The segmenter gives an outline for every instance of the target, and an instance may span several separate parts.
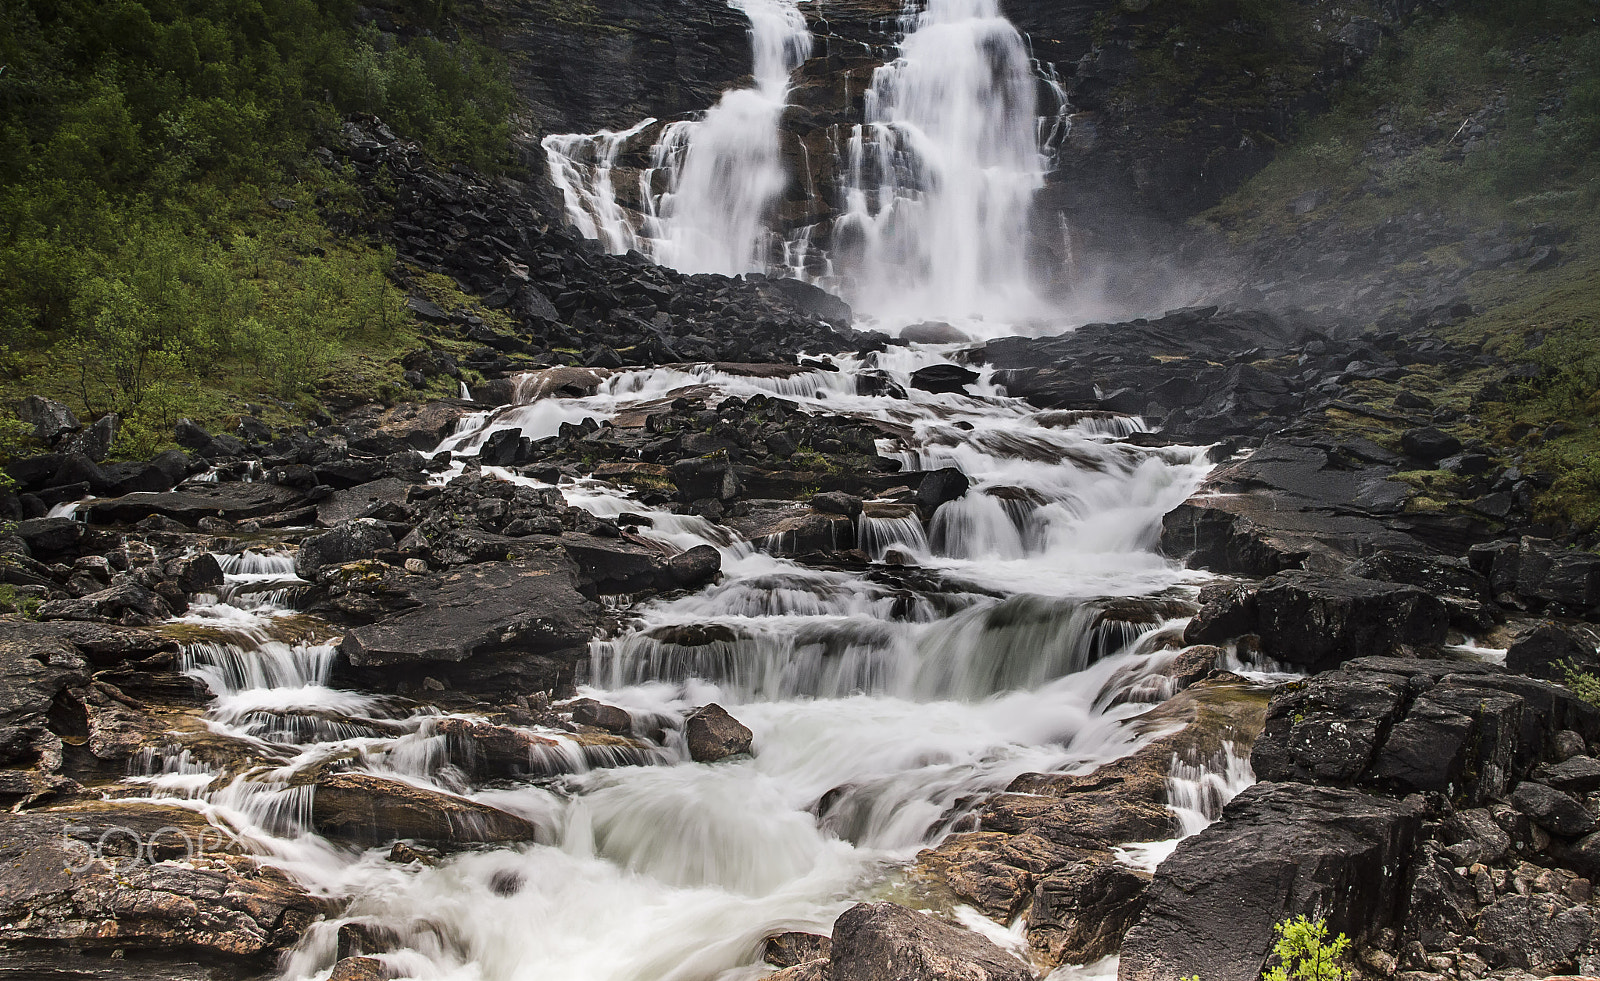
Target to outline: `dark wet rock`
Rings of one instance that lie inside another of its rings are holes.
[[[1556,739],[1562,731],[1571,730],[1590,742],[1600,740],[1600,708],[1585,701],[1563,686],[1518,675],[1487,672],[1468,674],[1447,674],[1440,681],[1488,689],[1515,695],[1523,700],[1521,729],[1515,762],[1517,773],[1526,772],[1549,755]]]
[[[419,451],[433,450],[444,438],[452,433],[462,417],[473,410],[472,406],[458,400],[427,402],[421,405],[402,405],[385,412],[376,422],[377,432]]]
[[[783,968],[818,960],[827,960],[831,952],[831,941],[828,936],[794,931],[788,931],[766,938],[763,949],[763,959],[768,963]]]
[[[219,518],[230,522],[263,517],[299,506],[304,500],[300,493],[290,488],[262,483],[231,482],[195,485],[167,493],[136,493],[113,499],[94,501],[87,508],[89,522],[96,524],[131,524],[157,514],[192,527],[203,517]]]
[[[938,364],[920,368],[911,374],[911,387],[933,393],[965,394],[967,386],[978,380],[979,374],[971,369],[955,364]]]
[[[92,804],[70,810],[9,816],[0,850],[0,941],[15,949],[33,947],[37,959],[53,960],[63,947],[102,953],[125,952],[131,969],[118,977],[175,977],[162,972],[141,973],[141,957],[182,959],[199,955],[214,964],[269,966],[273,955],[290,947],[327,908],[278,870],[221,850],[227,838],[190,812],[128,801]],[[148,842],[152,854],[138,855],[137,842]]]
[[[971,482],[960,470],[953,468],[944,468],[924,475],[917,487],[916,504],[926,512],[931,513],[944,503],[958,499],[967,493]]]
[[[709,545],[697,545],[668,559],[668,588],[691,588],[705,584],[715,579],[721,570],[721,552]]]
[[[1496,597],[1535,611],[1588,611],[1600,604],[1600,556],[1583,550],[1562,548],[1540,539],[1524,537],[1516,541],[1501,541],[1479,544],[1469,551],[1468,558],[1474,569],[1489,579]]]
[[[1435,646],[1445,642],[1449,617],[1445,604],[1432,594],[1413,586],[1306,572],[1284,572],[1268,578],[1254,588],[1213,594],[1184,634],[1188,643],[1216,643],[1244,633],[1256,633],[1269,656],[1315,670],[1333,666],[1351,658],[1406,648]]]
[[[1437,842],[1428,841],[1423,843],[1413,864],[1404,902],[1405,923],[1401,935],[1408,940],[1419,940],[1427,950],[1447,949],[1454,946],[1453,939],[1470,933],[1479,906],[1472,880],[1457,870],[1451,855],[1445,854]]]
[[[633,719],[627,711],[619,707],[599,702],[593,699],[583,698],[571,704],[572,720],[575,724],[594,727],[620,735],[627,735],[633,733]]]
[[[164,569],[165,576],[175,583],[184,593],[195,593],[221,586],[225,580],[225,575],[216,557],[209,552],[200,553],[175,559],[167,563]]]
[[[1274,693],[1265,727],[1252,749],[1252,766],[1259,779],[1270,781],[1298,780],[1340,782],[1354,781],[1366,772],[1384,738],[1407,702],[1407,689],[1390,676],[1329,672]]]
[[[718,704],[713,703],[695,710],[685,719],[685,733],[691,758],[697,762],[715,762],[728,757],[751,752],[753,733]]]
[[[861,903],[841,914],[833,929],[829,977],[857,981],[1032,981],[1034,973],[1018,960],[978,934],[949,925],[924,914],[889,903]]]
[[[1414,552],[1426,547],[1427,535],[1414,526],[1417,519],[1400,513],[1408,492],[1405,485],[1390,479],[1398,470],[1392,465],[1370,464],[1349,455],[1343,444],[1330,437],[1296,441],[1274,436],[1246,459],[1218,469],[1194,496],[1164,517],[1161,550],[1194,566],[1230,574],[1263,576],[1294,568],[1339,573],[1357,558],[1382,551]]]
[[[548,762],[557,756],[555,741],[523,729],[447,716],[433,723],[433,732],[447,737],[452,762],[476,780],[525,776],[549,776],[562,771],[549,767]]]
[[[1490,811],[1484,808],[1458,809],[1444,821],[1441,840],[1448,845],[1461,847],[1452,851],[1452,859],[1468,862],[1481,862],[1491,864],[1501,862],[1512,849],[1513,843],[1510,837],[1495,820]]]
[[[343,957],[334,966],[327,981],[388,981],[390,973],[384,962],[374,957],[361,956]]]
[[[1565,677],[1565,669],[1568,664],[1581,669],[1593,669],[1600,666],[1600,659],[1593,644],[1574,632],[1554,623],[1544,623],[1519,634],[1508,649],[1505,662],[1508,670],[1519,673],[1558,681]]]
[[[386,844],[396,839],[413,839],[453,844],[496,842],[535,841],[540,830],[531,822],[487,805],[367,773],[351,772],[328,774],[317,782],[311,809],[311,821],[320,834],[366,847]]]
[[[393,549],[395,545],[394,534],[382,522],[368,518],[342,522],[322,534],[301,541],[294,563],[296,575],[308,581],[315,581],[319,570],[329,566],[337,566],[361,560],[374,558],[379,552]]]
[[[7,629],[8,625],[0,618],[0,697],[0,726],[29,726],[41,724],[53,703],[66,689],[80,686],[88,682],[88,667],[79,653],[70,643],[55,638],[29,637]]]
[[[781,969],[767,976],[767,981],[829,981],[829,962],[824,959],[816,959]]]
[[[720,553],[710,546],[699,546],[684,553],[669,556],[656,544],[648,541],[569,534],[561,537],[561,544],[580,570],[587,590],[600,594],[634,594],[654,590],[668,590],[698,585],[710,580],[720,569]]]
[[[1370,776],[1376,781],[1402,790],[1437,791],[1475,804],[1502,794],[1515,767],[1522,726],[1523,702],[1518,696],[1463,684],[1443,682],[1418,696],[1401,719],[1395,723],[1376,758]]]
[[[481,563],[430,576],[408,589],[408,599],[416,607],[347,631],[339,649],[360,679],[385,690],[426,673],[458,674],[479,685],[501,676],[526,690],[563,691],[570,687],[574,663],[587,655],[587,644],[594,631],[597,610],[577,589],[577,571],[566,558],[537,552],[526,559],[502,563]]]
[[[1509,895],[1499,898],[1480,914],[1476,932],[1481,954],[1492,968],[1516,968],[1544,973],[1572,964],[1576,956],[1596,933],[1595,911],[1589,906],[1576,904],[1562,896],[1546,893],[1530,895]]]
[[[121,624],[131,626],[150,626],[169,619],[174,613],[167,600],[155,592],[129,580],[76,599],[53,600],[40,605],[37,616],[43,620],[79,620]]]
[[[850,518],[840,514],[811,512],[807,511],[784,519],[771,528],[759,541],[762,548],[773,554],[795,556],[844,551],[856,547],[855,525]]]
[[[116,413],[109,413],[97,420],[90,426],[62,439],[58,447],[58,451],[69,454],[81,454],[97,464],[103,462],[109,454],[120,424],[120,420]]]
[[[1553,834],[1565,837],[1574,837],[1586,834],[1595,828],[1596,819],[1584,805],[1571,795],[1531,780],[1526,780],[1519,783],[1509,798],[1510,803],[1536,824]]]
[[[127,660],[168,664],[179,649],[177,641],[156,631],[108,625],[93,622],[59,621],[40,622],[12,617],[0,617],[0,634],[9,640],[42,643],[64,643],[94,667],[105,668]]]
[[[1158,869],[1148,891],[1146,909],[1123,940],[1119,977],[1125,981],[1174,981],[1197,973],[1206,978],[1258,978],[1274,941],[1274,924],[1298,913],[1325,919],[1330,934],[1365,935],[1398,925],[1406,871],[1416,850],[1422,819],[1420,807],[1351,791],[1292,783],[1260,783],[1242,792],[1225,809],[1222,819],[1184,841]]]
[[[341,523],[364,517],[385,504],[404,504],[408,499],[413,482],[391,477],[380,478],[340,489],[317,503],[316,523],[323,527],[332,527]]]
[[[29,519],[16,523],[11,530],[13,534],[25,541],[34,557],[41,557],[68,550],[83,538],[85,529],[82,524],[70,518],[63,517],[47,518]]]
[[[52,446],[63,436],[77,431],[81,426],[76,416],[66,405],[34,394],[23,399],[17,406],[17,415],[21,421],[33,427],[33,437],[46,446]]]
[[[671,478],[682,500],[691,501],[705,499],[728,500],[740,494],[741,486],[732,464],[725,454],[710,457],[678,460],[671,467]]]
[[[1465,559],[1414,552],[1381,551],[1365,557],[1351,564],[1345,571],[1349,575],[1365,579],[1414,585],[1438,594],[1447,594],[1473,600],[1486,600],[1491,597],[1488,580],[1474,571]]]
[[[1408,456],[1427,462],[1436,462],[1461,451],[1462,444],[1459,439],[1432,427],[1407,430],[1401,434],[1401,447]]]
[[[814,495],[808,504],[815,510],[830,514],[842,515],[851,518],[859,517],[863,508],[863,501],[860,496],[834,491]]]
[[[1027,941],[1036,958],[1047,966],[1088,963],[1118,952],[1124,935],[1144,909],[1145,892],[1152,875],[1110,862],[1081,862],[1068,865],[1044,878],[1036,887],[1027,915]]]
[[[1588,794],[1600,789],[1600,761],[1588,755],[1575,755],[1556,763],[1542,766],[1535,771],[1534,776],[1539,782],[1572,794]]]

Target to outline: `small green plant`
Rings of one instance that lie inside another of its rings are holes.
[[[1593,705],[1600,706],[1600,678],[1573,661],[1562,661],[1557,663],[1563,672],[1563,684],[1581,699]]]
[[[1312,920],[1302,915],[1275,924],[1278,939],[1273,948],[1273,955],[1279,960],[1279,964],[1263,973],[1263,981],[1344,981],[1347,973],[1337,963],[1350,944],[1349,938],[1341,934],[1328,943],[1326,922],[1320,919]]]

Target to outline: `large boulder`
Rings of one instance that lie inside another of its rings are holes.
[[[1358,938],[1398,925],[1409,866],[1418,843],[1423,816],[1419,805],[1378,798],[1354,791],[1290,783],[1260,783],[1244,791],[1227,806],[1220,820],[1183,842],[1157,870],[1147,894],[1147,908],[1123,940],[1119,981],[1176,981],[1197,974],[1204,979],[1258,979],[1274,941],[1274,925],[1294,914],[1325,919],[1330,932]]]
[[[91,974],[68,970],[61,977],[198,978],[255,974],[269,966],[273,957],[295,944],[313,922],[331,910],[279,870],[225,850],[228,838],[191,811],[128,801],[88,804],[67,810],[9,815],[0,849],[0,945],[30,951],[31,969],[17,975],[36,977],[52,973],[40,967],[78,952],[117,957],[115,971]],[[208,964],[208,971],[186,972],[195,957]]]
[[[966,475],[956,468],[945,468],[924,474],[917,488],[916,503],[926,513],[930,514],[943,504],[958,499],[966,494],[970,486],[970,482]]]
[[[88,508],[88,520],[96,524],[131,524],[157,514],[193,527],[204,516],[236,521],[263,517],[292,509],[304,501],[299,491],[284,486],[261,483],[229,482],[197,485],[165,493],[135,493],[112,499],[93,501]]]
[[[577,572],[569,560],[553,552],[536,552],[523,560],[466,565],[431,577],[410,588],[409,597],[416,607],[346,631],[339,650],[360,680],[389,690],[402,681],[417,681],[429,673],[475,677],[480,669],[515,681],[523,694],[531,690],[564,691],[571,686],[575,662],[584,657],[598,620],[598,610],[577,588]]]
[[[590,535],[568,534],[561,537],[561,545],[580,570],[585,591],[606,595],[639,593],[651,590],[671,590],[699,585],[715,577],[721,566],[721,554],[712,546],[704,545],[670,556],[656,544],[637,539],[605,538]]]
[[[169,619],[173,614],[173,610],[162,596],[132,581],[127,581],[78,598],[47,601],[38,608],[37,615],[41,620],[77,620],[119,624],[130,626],[151,626]]]
[[[1046,877],[1037,884],[1027,915],[1027,940],[1036,957],[1047,965],[1086,964],[1117,952],[1125,934],[1144,909],[1146,891],[1151,875],[1113,862],[1087,861],[1070,864]]]
[[[302,579],[314,582],[320,569],[375,557],[379,552],[393,549],[395,545],[394,535],[382,522],[368,518],[341,522],[325,533],[303,540],[295,557],[295,573]]]
[[[1212,644],[1252,632],[1260,638],[1263,652],[1274,658],[1313,670],[1328,669],[1352,658],[1444,644],[1448,633],[1449,613],[1442,600],[1419,587],[1337,575],[1295,571],[1272,575],[1254,588],[1215,594],[1184,631],[1187,644]]]
[[[85,529],[82,524],[70,518],[63,517],[47,518],[24,519],[12,528],[12,533],[27,543],[33,556],[40,557],[64,551],[75,545],[83,538]]]
[[[329,774],[317,781],[311,807],[311,821],[320,834],[366,847],[385,844],[396,839],[415,839],[453,844],[534,841],[540,829],[528,820],[475,801],[366,773],[350,772]]]
[[[722,706],[712,703],[696,710],[685,719],[685,733],[691,757],[695,762],[714,762],[751,751],[753,735],[752,731],[730,715]]]
[[[33,436],[46,446],[52,446],[61,437],[80,429],[80,421],[66,405],[34,394],[23,399],[17,407],[17,415],[21,421],[33,427]]]
[[[955,364],[946,363],[926,366],[912,373],[911,378],[911,387],[932,393],[966,394],[966,386],[978,380],[979,374],[971,369]]]
[[[1509,670],[1522,674],[1557,680],[1564,679],[1567,665],[1590,670],[1600,667],[1600,659],[1593,644],[1573,631],[1553,623],[1542,623],[1517,635],[1507,651],[1505,664]]]
[[[1260,779],[1378,787],[1396,792],[1437,791],[1469,805],[1501,795],[1543,748],[1542,733],[1532,734],[1537,751],[1527,747],[1529,706],[1522,696],[1492,686],[1501,677],[1485,669],[1475,673],[1449,674],[1464,665],[1442,660],[1365,658],[1348,661],[1344,668],[1281,687],[1274,695],[1265,728],[1253,747],[1252,766]]]
[[[861,903],[844,912],[835,923],[831,941],[831,963],[828,976],[839,981],[1033,981],[1033,973],[1026,965],[979,934],[949,925],[934,918],[891,903]]]

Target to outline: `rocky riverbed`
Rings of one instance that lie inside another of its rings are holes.
[[[1362,975],[1473,978],[1589,969],[1600,711],[1559,684],[1561,662],[1596,662],[1585,621],[1600,600],[1600,561],[1542,538],[1513,503],[1501,516],[1421,512],[1394,475],[1475,452],[1432,442],[1417,424],[1391,450],[1340,427],[1352,382],[1421,363],[1476,371],[1480,357],[1420,335],[1342,339],[1256,315],[1201,309],[1045,339],[872,343],[787,362],[509,368],[471,400],[356,407],[327,426],[274,433],[249,419],[227,434],[180,425],[181,452],[119,464],[58,405],[27,407],[54,452],[17,463],[4,573],[27,614],[5,617],[7,801],[13,810],[0,936],[13,966],[63,956],[64,977],[380,977],[559,969],[606,977],[666,976],[645,951],[658,944],[689,978],[772,969],[793,978],[1032,977],[1083,963],[1130,978],[1254,977],[1285,914],[1314,914],[1357,940]],[[621,917],[579,961],[554,939],[602,907]],[[559,931],[508,950],[484,903]]]

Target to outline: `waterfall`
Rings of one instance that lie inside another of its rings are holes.
[[[751,24],[754,87],[728,91],[703,119],[670,124],[653,150],[653,171],[665,173],[668,190],[658,196],[645,195],[652,209],[645,226],[655,260],[686,272],[739,273],[765,270],[772,250],[769,219],[787,180],[780,152],[779,128],[792,72],[809,56],[813,40],[795,0],[733,0],[731,5],[747,14]]]
[[[659,263],[685,271],[732,275],[767,269],[769,258],[781,255],[782,245],[772,234],[771,217],[788,178],[782,159],[779,128],[792,73],[810,54],[813,40],[796,0],[731,0],[730,5],[749,17],[753,57],[753,87],[730,90],[702,118],[666,124],[652,150],[650,167],[640,175],[640,196],[645,212],[637,232],[617,202],[611,175],[618,155],[627,141],[656,122],[653,118],[622,132],[549,135],[542,141],[555,185],[561,190],[568,219],[587,237],[599,239],[608,251],[619,253],[638,247]]]
[[[1053,66],[1035,61],[1022,34],[1000,13],[996,0],[908,0],[898,58],[878,68],[864,94],[865,118],[837,148],[841,188],[817,188],[801,144],[806,195],[833,194],[841,210],[828,236],[827,222],[779,234],[775,206],[788,183],[779,128],[794,71],[810,56],[813,40],[796,0],[730,0],[751,22],[754,85],[728,91],[701,119],[670,122],[661,128],[637,183],[638,212],[629,213],[618,201],[612,173],[627,142],[653,128],[654,118],[622,131],[547,136],[542,144],[571,224],[613,253],[639,249],[659,263],[687,272],[734,274],[757,271],[812,278],[841,291],[863,312],[892,321],[941,316],[1028,317],[1040,308],[1030,284],[1028,249],[1031,205],[1071,125],[1065,90]],[[1041,85],[1051,106],[1038,113]]]
[[[612,253],[623,253],[638,246],[637,236],[617,202],[611,176],[618,155],[629,140],[657,121],[650,118],[624,131],[603,130],[596,134],[552,134],[542,140],[552,180],[563,195],[567,217],[586,238],[597,239]],[[468,397],[463,382],[463,397]]]
[[[839,268],[857,282],[853,302],[868,312],[897,319],[937,312],[942,315],[1025,314],[1033,303],[1027,270],[1028,217],[1035,192],[1042,187],[1048,161],[1041,152],[1036,105],[1037,82],[1023,37],[1000,13],[997,0],[931,0],[901,44],[899,58],[877,70],[866,96],[866,120],[854,129],[847,151],[846,210],[835,237]]]

